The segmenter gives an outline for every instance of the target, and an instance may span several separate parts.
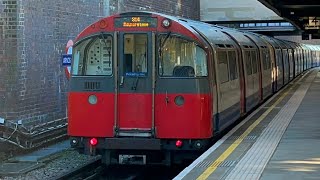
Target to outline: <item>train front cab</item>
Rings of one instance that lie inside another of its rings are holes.
[[[132,14],[126,13],[105,18],[91,25],[80,34],[74,48],[71,84],[71,91],[69,95],[69,123],[68,132],[71,137],[71,144],[75,147],[88,154],[96,153],[102,155],[105,164],[122,163],[133,163],[138,159],[139,163],[165,162],[180,161],[179,156],[188,157],[183,154],[189,154],[190,158],[198,155],[192,151],[202,152],[213,135],[212,108],[213,98],[209,87],[211,75],[207,67],[207,60],[210,56],[201,41],[191,30],[184,27],[176,20],[154,14],[141,12]],[[137,24],[141,25],[145,27],[137,27]]]

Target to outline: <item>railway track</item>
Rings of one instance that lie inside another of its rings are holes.
[[[98,179],[101,175],[102,171],[103,173],[104,168],[102,165],[101,161],[101,157],[97,157],[97,158],[92,160],[85,164],[79,167],[65,173],[60,176],[55,178],[55,179],[60,180],[77,180],[84,179],[88,180],[93,179]]]
[[[102,180],[143,180],[148,179],[161,180],[165,180],[174,178],[180,171],[182,171],[185,166],[174,167],[160,166],[143,166],[139,165],[117,166],[104,167],[101,163],[101,159],[99,158],[93,160],[82,166],[66,173],[65,173],[58,177],[54,178],[56,180],[76,180],[81,179],[89,180],[93,179]]]

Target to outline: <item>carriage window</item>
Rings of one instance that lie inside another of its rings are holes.
[[[257,55],[256,51],[251,51],[252,66],[252,72],[253,74],[257,73]]]
[[[127,76],[135,76],[137,75],[142,76],[146,75],[147,71],[147,35],[145,34],[125,34],[124,37],[124,54],[123,63],[124,75]]]
[[[285,68],[288,62],[288,54],[287,50],[284,50],[283,53],[283,62],[285,66]]]
[[[171,36],[166,38],[166,36],[160,36],[159,43],[160,56],[159,67],[159,72],[160,76],[181,77],[198,77],[207,76],[207,56],[205,51],[195,43],[178,37]]]
[[[245,59],[246,67],[247,75],[251,75],[252,73],[251,57],[250,51],[245,51]]]
[[[229,67],[230,75],[230,80],[234,80],[238,78],[237,64],[236,59],[236,52],[234,51],[229,51],[228,54]]]
[[[218,63],[219,71],[219,75],[220,83],[224,83],[229,81],[228,61],[227,56],[227,52],[223,51],[221,51],[217,53]]]
[[[261,59],[263,70],[267,70],[267,64],[266,60],[267,62],[266,55],[266,51],[262,51],[262,57],[261,55],[262,59]]]
[[[264,70],[270,69],[270,65],[271,67],[270,62],[270,56],[268,51],[263,51],[263,57],[262,55],[263,59],[263,66]]]
[[[112,36],[106,35],[101,35],[88,39],[77,45],[75,47],[73,51],[73,56],[72,75],[112,75]]]
[[[278,65],[277,63],[278,68],[281,68],[282,70],[282,54],[281,50],[276,50],[277,58],[276,56],[277,61]]]

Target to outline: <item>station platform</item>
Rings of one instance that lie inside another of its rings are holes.
[[[288,179],[292,180],[301,179],[319,179],[320,175],[320,75],[319,68],[313,68],[297,78],[263,104],[217,142],[196,160],[176,176],[174,179],[229,179],[237,180],[244,179],[258,179],[267,180]]]

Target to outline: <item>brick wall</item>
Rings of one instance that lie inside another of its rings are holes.
[[[16,116],[15,106],[18,102],[17,93],[16,89],[20,88],[17,81],[18,74],[18,70],[17,51],[16,53],[17,45],[17,2],[12,0],[8,0],[6,1],[2,0],[0,3],[0,117],[12,119]]]
[[[137,10],[146,11],[150,11],[163,13],[171,15],[184,17],[187,18],[196,20],[200,20],[200,0],[110,0],[110,13],[112,14],[120,12],[136,11]]]
[[[138,0],[50,0],[45,1],[33,0],[0,0],[0,117],[13,122],[21,121],[25,127],[31,128],[35,125],[66,117],[66,109],[68,85],[64,72],[64,68],[61,65],[60,56],[64,53],[66,44],[69,39],[74,39],[78,33],[90,24],[102,17],[120,12],[124,12],[136,10],[154,11],[194,19],[199,19],[199,0],[168,0],[160,1]]]
[[[68,82],[65,76],[63,67],[61,65],[60,57],[64,52],[66,44],[69,39],[74,39],[82,29],[98,19],[106,15],[105,8],[101,0],[59,0],[49,1],[27,0],[0,0],[0,117],[13,121],[22,120],[23,125],[27,127],[57,119],[66,118],[66,95],[68,88]]]

